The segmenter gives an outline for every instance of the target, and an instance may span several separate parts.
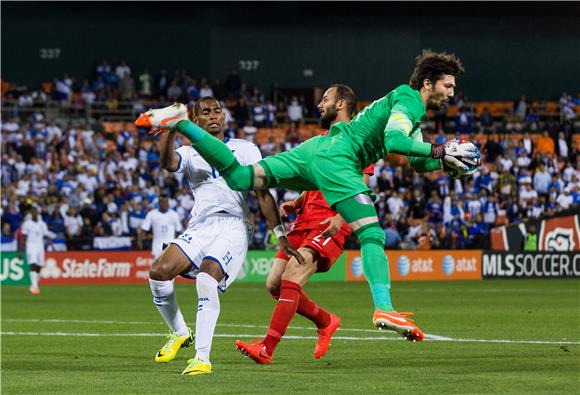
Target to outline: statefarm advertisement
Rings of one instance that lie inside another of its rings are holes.
[[[94,251],[90,252],[78,251],[69,251],[65,252],[46,252],[45,257],[45,262],[41,270],[41,285],[54,285],[65,284],[74,285],[97,284],[132,284],[147,283],[149,276],[149,268],[153,262],[151,254],[147,251]],[[264,283],[273,264],[275,251],[249,251],[245,262],[235,282],[259,282]],[[1,270],[0,279],[2,285],[29,285],[29,270],[25,254],[22,259],[18,259],[18,254],[12,252],[8,253],[2,252],[1,257]],[[345,260],[343,255],[328,272],[314,275],[310,281],[345,281]],[[176,282],[190,282],[193,280],[177,277]]]

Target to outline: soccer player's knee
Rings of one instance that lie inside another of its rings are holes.
[[[272,281],[268,279],[266,283],[266,288],[270,294],[274,299],[278,299],[280,295],[280,284],[276,282]]]
[[[166,277],[168,276],[167,275],[166,270],[164,270],[162,265],[156,263],[159,261],[157,261],[152,265],[149,270],[149,278],[153,280],[160,281],[166,281],[171,279]]]
[[[375,225],[365,228],[362,230],[355,233],[362,245],[363,244],[376,244],[384,247],[385,241],[385,235],[383,230],[377,222]]]

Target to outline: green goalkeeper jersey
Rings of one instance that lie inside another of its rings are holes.
[[[422,141],[420,126],[426,115],[425,107],[418,91],[414,90],[408,84],[402,84],[384,97],[373,102],[358,113],[349,124],[341,123],[333,125],[329,134],[333,135],[341,131],[347,134],[352,142],[353,146],[363,168],[379,160],[387,155],[387,150],[385,146],[385,133],[390,129],[402,130],[406,135],[417,141]]]

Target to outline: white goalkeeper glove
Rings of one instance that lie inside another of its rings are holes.
[[[469,175],[468,171],[472,174],[476,171],[479,163],[480,153],[478,148],[473,143],[465,141],[458,141],[457,139],[453,139],[444,144],[436,145],[432,145],[431,153],[431,157],[441,159],[443,164],[458,170],[461,170],[465,175]]]

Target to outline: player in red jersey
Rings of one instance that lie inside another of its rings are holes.
[[[278,302],[274,310],[266,338],[261,342],[247,343],[239,340],[235,343],[238,350],[252,358],[255,362],[263,364],[271,363],[274,351],[296,312],[317,324],[318,339],[313,356],[318,359],[325,355],[329,347],[331,338],[340,325],[339,317],[326,311],[313,302],[302,289],[306,282],[315,272],[327,272],[340,256],[346,239],[352,231],[335,210],[331,209],[320,191],[305,191],[296,200],[283,203],[280,207],[281,216],[287,217],[291,212],[300,212],[287,239],[303,256],[306,263],[301,265],[294,257],[290,258],[280,250],[276,256],[266,284],[267,289]],[[321,121],[326,128],[337,122],[348,122],[356,104],[356,98],[353,90],[345,85],[338,84],[332,86],[327,90],[318,106],[321,113]],[[372,175],[374,166],[372,165],[363,171],[367,175]]]

